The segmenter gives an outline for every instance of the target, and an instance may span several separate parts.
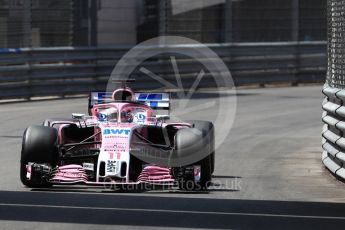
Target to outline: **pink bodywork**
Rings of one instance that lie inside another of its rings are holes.
[[[65,182],[75,182],[73,183],[80,182],[87,182],[88,177],[83,167],[79,165],[64,165],[66,166],[61,166],[54,170],[52,179],[50,180],[53,182],[57,182],[57,183],[62,181]]]
[[[145,166],[135,182],[127,181],[114,181],[111,179],[104,182],[97,182],[89,181],[84,168],[80,165],[64,165],[54,169],[51,181],[54,184],[73,184],[82,183],[87,185],[128,184],[135,184],[146,183],[158,185],[171,186],[173,185],[175,180],[171,174],[171,170],[169,168],[152,165]],[[125,102],[127,103],[118,103],[98,104],[93,107],[91,111],[92,115],[90,118],[85,119],[86,124],[94,124],[95,133],[100,132],[106,128],[131,129],[139,125],[135,123],[121,123],[121,111],[129,111],[135,108],[140,108],[146,111],[146,116],[145,121],[141,124],[150,125],[156,124],[153,118],[153,111],[149,106],[142,104],[135,104]],[[94,137],[94,141],[101,141],[103,144],[96,144],[92,147],[102,147],[108,152],[110,156],[114,156],[119,158],[118,154],[129,154],[129,137],[117,136],[116,135],[105,137],[101,134]],[[97,118],[98,116],[99,110],[111,107],[119,111],[118,114],[117,122],[99,122]],[[75,122],[55,121],[49,126],[54,126],[54,124],[60,124],[58,131],[59,135],[59,145],[65,142],[62,132],[65,125],[72,124],[76,124]],[[165,124],[164,122],[163,127],[167,125],[173,125],[178,128],[192,127],[187,123],[181,123]]]

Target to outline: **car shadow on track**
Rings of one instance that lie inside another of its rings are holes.
[[[242,180],[242,177],[238,176],[213,175],[212,178],[213,178],[207,190],[199,191],[189,191],[178,189],[178,186],[176,185],[172,187],[156,186],[151,187],[149,186],[138,187],[136,188],[131,187],[122,189],[120,188],[115,188],[115,186],[107,187],[95,187],[79,185],[72,185],[66,186],[60,185],[49,188],[38,188],[32,189],[32,191],[47,192],[62,192],[60,191],[68,192],[91,193],[99,192],[104,193],[149,193],[153,192],[156,194],[165,194],[169,193],[184,194],[205,194],[217,192],[238,192],[241,190],[240,186],[236,186],[238,181]]]
[[[87,194],[43,192],[22,192],[0,191],[0,220],[44,222],[49,223],[74,223],[108,225],[122,225],[154,227],[168,227],[227,229],[231,228],[252,229],[335,229],[345,223],[344,211],[345,204],[277,201],[241,200],[170,197],[148,196],[114,194]]]
[[[83,186],[55,186],[51,188],[39,188],[33,189],[30,191],[39,192],[67,192],[90,193],[125,193],[123,194],[132,193],[146,193],[165,194],[169,193],[184,194],[207,194],[215,192],[238,192],[241,190],[239,189],[226,188],[226,185],[222,183],[211,183],[209,188],[207,190],[199,191],[191,191],[181,190],[177,188],[164,188],[158,187],[160,188],[144,189],[105,189],[101,187],[90,188]]]
[[[238,176],[233,176],[219,175],[212,175],[212,178],[227,179],[237,179],[235,178],[239,179],[242,179],[242,177]]]

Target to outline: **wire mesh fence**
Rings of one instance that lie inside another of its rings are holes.
[[[332,87],[344,89],[345,87],[345,0],[328,0],[328,58],[328,62],[327,83]]]
[[[57,1],[51,0],[45,1],[47,0],[0,0],[0,47],[27,47],[50,46],[62,46],[71,45],[72,29],[72,17],[73,13],[72,4],[69,0],[63,0]]]
[[[205,43],[240,42],[268,42],[291,41],[317,41],[326,40],[326,2],[323,0],[255,0],[248,1],[228,0],[191,0],[187,1],[173,0],[163,0],[167,2],[166,33],[170,35],[179,35],[186,36]]]
[[[183,0],[65,0],[0,0],[0,48],[37,47],[68,46],[134,45],[148,39],[163,35],[175,35],[187,37],[203,43],[262,42],[311,41],[326,41],[326,0],[320,0]],[[343,1],[331,1],[337,3]]]

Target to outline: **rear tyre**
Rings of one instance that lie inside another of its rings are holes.
[[[20,178],[22,182],[25,186],[33,188],[42,187],[49,187],[50,185],[47,181],[41,178],[33,178],[33,180],[28,180],[26,176],[27,173],[26,166],[29,162],[49,165],[53,167],[57,164],[58,155],[57,150],[57,130],[53,128],[41,126],[29,126],[25,131],[23,135],[20,168]]]

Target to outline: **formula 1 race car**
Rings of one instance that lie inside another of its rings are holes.
[[[188,190],[205,190],[209,185],[214,168],[214,127],[211,122],[203,121],[190,121],[182,123],[169,123],[167,115],[158,115],[157,110],[170,110],[170,95],[166,93],[135,93],[125,85],[110,94],[103,92],[91,92],[89,100],[89,115],[79,114],[72,114],[72,119],[47,119],[42,126],[34,125],[28,127],[24,132],[22,145],[20,171],[21,182],[25,185],[32,188],[49,187],[53,185],[67,185],[82,184],[90,186],[99,186],[111,185],[120,186],[145,184],[163,186],[177,186],[181,189]]]

